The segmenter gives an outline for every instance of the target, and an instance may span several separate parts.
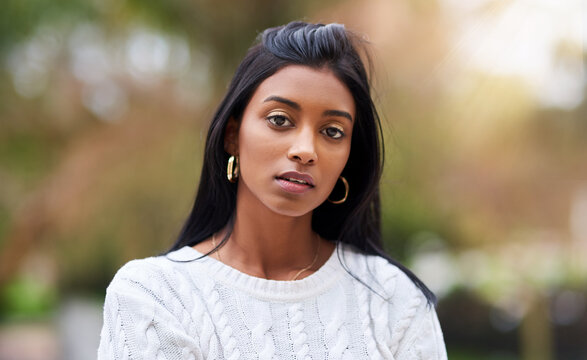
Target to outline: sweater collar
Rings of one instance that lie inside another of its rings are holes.
[[[193,276],[203,273],[225,286],[243,291],[261,299],[280,301],[298,301],[318,294],[327,291],[337,282],[339,277],[346,273],[339,260],[338,253],[343,252],[344,248],[337,246],[327,261],[314,273],[302,279],[293,281],[272,280],[261,278],[246,274],[198,251],[191,247],[187,246],[168,254],[166,258],[186,265]]]

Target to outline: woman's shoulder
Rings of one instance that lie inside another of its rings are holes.
[[[110,290],[131,285],[134,287],[139,286],[148,289],[160,288],[162,286],[173,286],[187,275],[187,268],[185,264],[196,259],[193,254],[188,252],[186,247],[166,254],[128,261],[115,274],[108,288]]]
[[[401,298],[404,300],[412,300],[415,302],[427,301],[425,296],[408,275],[405,271],[382,256],[377,255],[367,254],[349,245],[342,246],[342,261],[346,263],[350,271],[373,290],[383,295],[387,298]]]

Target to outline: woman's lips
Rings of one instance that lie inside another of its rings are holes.
[[[296,172],[286,172],[276,176],[276,180],[283,190],[292,193],[301,193],[305,192],[309,190],[315,186],[313,179],[309,174],[305,174]]]

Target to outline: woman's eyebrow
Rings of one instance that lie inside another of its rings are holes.
[[[268,96],[270,97],[266,98],[263,102],[275,101],[283,103],[297,110],[301,110],[301,106],[297,103],[293,101],[282,97],[276,96]]]
[[[297,110],[301,110],[301,106],[297,103],[291,100],[278,96],[269,96],[262,102],[276,101],[287,105]],[[323,112],[323,116],[335,116],[347,118],[349,121],[353,122],[352,116],[348,112],[340,110],[327,110]]]
[[[335,116],[347,118],[352,124],[353,120],[352,117],[349,112],[338,110],[327,110],[323,112],[323,116]]]

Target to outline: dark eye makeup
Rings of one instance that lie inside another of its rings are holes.
[[[343,131],[337,127],[329,127],[322,130],[322,133],[329,137],[333,139],[339,139],[345,136],[345,135],[344,131]]]
[[[270,126],[278,129],[283,128],[290,128],[295,126],[291,120],[284,114],[278,113],[266,116],[266,120]],[[328,126],[319,132],[331,139],[339,139],[343,138],[346,134],[340,127],[336,126]]]
[[[271,115],[266,118],[269,123],[273,126],[276,127],[292,127],[293,125],[291,121],[284,115],[280,114],[274,114],[276,115]]]

